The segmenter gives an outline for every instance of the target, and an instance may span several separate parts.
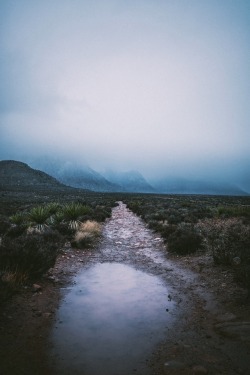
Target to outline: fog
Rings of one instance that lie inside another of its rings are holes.
[[[0,159],[28,160],[41,155],[50,155],[80,162],[100,171],[110,167],[117,170],[138,169],[148,178],[158,178],[164,175],[222,180],[238,183],[250,190],[250,149],[249,145],[250,133],[249,119],[250,115],[250,2],[246,0],[175,0],[129,0],[125,1],[119,0],[2,0],[0,4],[1,34],[0,80],[1,84],[0,99]]]

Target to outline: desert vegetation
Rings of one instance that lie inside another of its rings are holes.
[[[193,196],[183,196],[179,195],[165,196],[154,196],[152,195],[146,196],[135,195],[128,198],[124,197],[124,200],[132,211],[138,215],[147,223],[148,227],[159,233],[164,239],[169,253],[179,256],[205,253],[211,255],[215,265],[224,265],[228,267],[234,267],[236,279],[250,290],[250,197]]]
[[[106,218],[110,217],[112,208],[115,204],[115,200],[110,197],[104,201],[100,195],[94,197],[90,194],[86,199],[71,200],[65,203],[59,200],[46,203],[29,202],[29,205],[20,200],[19,210],[10,215],[0,215],[0,288],[9,294],[18,286],[34,281],[43,275],[49,268],[53,267],[58,254],[65,243],[69,242],[75,247],[83,249],[91,247],[95,244],[101,233],[101,224]]]
[[[100,224],[107,218],[111,216],[112,207],[120,200],[127,204],[128,208],[143,219],[149,228],[159,233],[165,241],[168,253],[174,256],[193,256],[201,254],[209,254],[213,260],[215,266],[222,265],[235,269],[235,278],[250,290],[250,197],[245,197],[182,195],[120,194],[107,194],[75,191],[73,195],[47,191],[42,194],[32,195],[19,194],[10,196],[5,192],[0,199],[3,203],[0,215],[0,263],[1,283],[20,283],[30,281],[40,276],[53,265],[58,253],[65,242],[70,242],[72,246],[81,249],[92,247],[99,238],[101,230]]]

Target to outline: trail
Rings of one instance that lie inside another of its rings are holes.
[[[120,202],[118,206],[113,209],[112,218],[108,220],[104,226],[102,239],[96,251],[92,253],[87,265],[87,269],[92,266],[99,263],[110,263],[127,265],[151,275],[157,276],[166,287],[168,291],[168,300],[173,303],[172,308],[166,309],[171,317],[171,324],[167,326],[164,340],[161,336],[147,359],[147,368],[136,366],[134,371],[139,375],[156,374],[183,374],[206,373],[232,375],[239,373],[248,373],[247,349],[241,343],[228,340],[215,331],[214,326],[217,322],[217,316],[223,316],[224,312],[222,308],[215,300],[214,296],[199,281],[199,275],[191,271],[177,265],[175,261],[168,256],[165,245],[160,237],[146,227],[145,223],[128,209],[124,203]],[[94,371],[85,375],[96,375]],[[149,339],[145,332],[145,340]],[[121,371],[116,374],[123,375]],[[131,375],[125,371],[126,375]]]
[[[109,331],[111,343],[115,321],[119,334],[116,338],[120,344],[123,340],[120,326],[128,324],[128,342],[124,341],[124,350],[128,349],[127,356],[120,352],[125,367],[114,375],[213,374],[233,375],[238,374],[248,374],[250,349],[249,345],[250,327],[249,321],[245,322],[240,321],[227,311],[202,277],[202,273],[193,272],[185,266],[185,262],[170,256],[161,238],[155,233],[148,229],[144,222],[120,202],[112,211],[112,217],[104,223],[102,237],[96,248],[88,250],[74,249],[68,245],[64,247],[54,267],[40,282],[42,290],[38,293],[34,293],[31,287],[26,287],[21,293],[16,295],[0,315],[0,374],[7,375],[28,374],[45,375],[71,374],[96,375],[96,372],[84,369],[71,372],[74,366],[65,368],[57,367],[56,359],[60,358],[56,342],[53,338],[54,332],[64,326],[69,329],[70,313],[76,321],[75,329],[76,335],[85,327],[76,320],[75,311],[81,313],[81,307],[77,308],[73,304],[77,300],[88,304],[88,293],[93,293],[95,299],[91,307],[93,312],[88,315],[85,309],[83,322],[92,319],[92,329],[100,332],[100,339],[105,338],[103,346],[107,345],[106,358],[110,355],[105,336]],[[159,286],[163,295],[154,301],[154,312],[165,325],[159,327],[152,325],[152,331],[147,331],[145,323],[138,320],[138,316],[144,315],[157,295]],[[143,348],[143,344],[138,343],[131,327],[134,319],[141,326],[142,342],[154,344],[145,348],[145,355],[143,359],[137,349]],[[111,329],[102,332],[103,320],[102,308],[108,309],[107,301],[115,305],[111,312]],[[129,307],[131,303],[130,296],[136,304],[126,310],[127,322],[121,318],[123,314],[119,307],[127,301]],[[70,329],[60,340],[67,354],[67,344],[72,333]],[[129,274],[135,286],[130,290],[124,280]],[[84,358],[84,352],[82,348],[74,355],[77,362]],[[133,356],[133,371],[125,368]],[[140,300],[145,307],[140,311]],[[99,327],[95,325],[98,320],[102,323]],[[140,363],[136,364],[137,352]],[[62,310],[64,302],[68,307]],[[91,335],[85,342],[91,342]],[[104,370],[97,373],[106,375]],[[99,311],[99,318],[94,318]],[[132,319],[134,311],[138,312]],[[74,347],[79,346],[79,340]]]

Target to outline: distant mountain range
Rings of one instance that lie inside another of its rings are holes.
[[[115,172],[111,170],[108,170],[104,172],[104,176],[110,181],[114,184],[123,188],[124,191],[132,192],[153,193],[155,192],[155,190],[138,171],[119,172]]]
[[[102,174],[99,173],[88,166],[83,165],[69,161],[64,162],[56,159],[50,159],[46,157],[34,160],[30,160],[30,164],[34,167],[44,171],[57,179],[57,180],[66,185],[79,188],[87,189],[99,192],[154,192],[154,190],[140,173],[136,171],[122,172],[117,173],[110,170]]]
[[[116,172],[109,170],[101,174],[87,166],[83,166],[79,164],[71,162],[64,162],[47,158],[30,161],[30,163],[35,169],[31,168],[26,164],[18,161],[8,160],[0,161],[0,188],[4,189],[8,187],[11,188],[26,187],[30,189],[31,187],[57,189],[67,186],[101,192],[123,192],[146,193],[185,194],[232,195],[249,195],[237,186],[225,183],[215,183],[203,181],[194,181],[178,178],[166,178],[149,183],[138,171],[120,172]]]
[[[166,179],[159,180],[154,183],[155,190],[161,193],[169,194],[173,193],[178,194],[186,194],[219,195],[248,195],[248,193],[237,186],[232,184],[226,183],[219,183],[207,181],[197,180],[191,180],[180,178],[164,178]]]

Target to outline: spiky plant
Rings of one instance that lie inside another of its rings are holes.
[[[26,219],[26,217],[23,212],[17,212],[17,213],[11,216],[10,217],[10,221],[14,224],[19,225],[24,224],[24,223]]]
[[[48,219],[48,224],[54,226],[52,225],[57,225],[61,223],[64,219],[64,214],[62,210],[60,210],[58,211]]]
[[[51,215],[55,215],[61,208],[60,204],[56,202],[53,202],[49,203],[46,207]]]
[[[67,203],[62,210],[64,217],[66,221],[69,221],[69,227],[74,230],[77,230],[79,226],[81,223],[79,219],[80,217],[89,213],[91,209],[89,207],[79,203]]]
[[[42,232],[46,229],[47,225],[47,221],[51,215],[47,207],[42,206],[38,206],[36,207],[35,207],[29,212],[28,217],[30,224],[30,226],[36,229],[40,232]]]

